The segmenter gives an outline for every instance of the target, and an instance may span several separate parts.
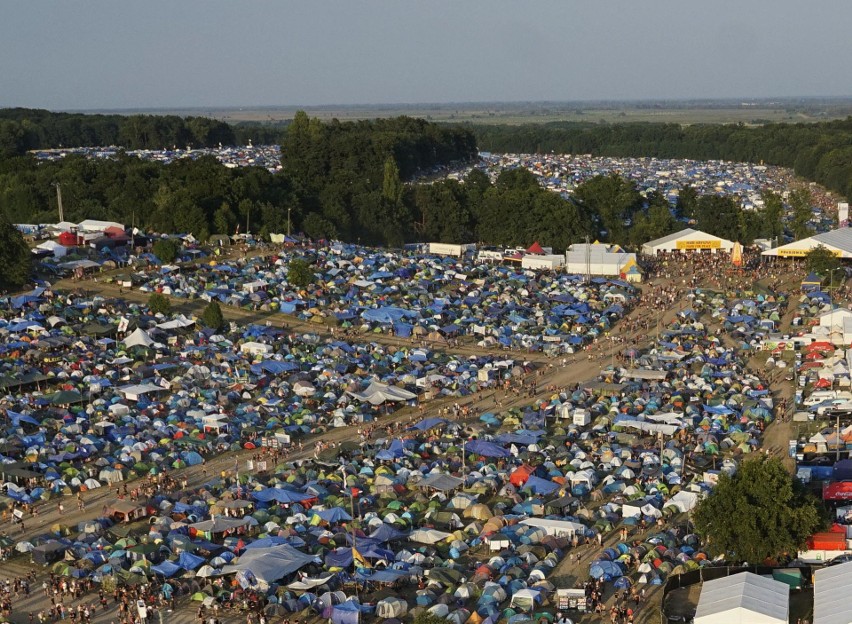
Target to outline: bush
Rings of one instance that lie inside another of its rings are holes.
[[[178,256],[179,250],[179,246],[174,240],[161,238],[154,242],[152,248],[153,253],[162,263],[172,263]]]
[[[209,303],[205,308],[202,314],[201,320],[205,327],[218,331],[225,326],[225,321],[220,307],[218,303],[214,301]]]
[[[160,293],[153,293],[149,296],[148,305],[149,309],[152,314],[160,314],[167,315],[171,313],[172,309],[170,299],[166,296]]]

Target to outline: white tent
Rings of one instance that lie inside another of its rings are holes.
[[[195,320],[186,318],[183,314],[176,318],[156,325],[158,328],[166,330],[186,328],[195,324]]]
[[[133,401],[139,401],[145,394],[166,391],[167,389],[157,385],[145,383],[146,384],[140,384],[130,385],[118,388],[118,392],[123,395],[125,399]]]
[[[583,524],[569,521],[540,518],[528,518],[521,521],[520,524],[542,529],[549,535],[556,537],[572,537],[577,534],[584,535],[586,528]]]
[[[416,395],[402,388],[391,386],[378,382],[373,382],[367,389],[360,393],[354,392],[348,392],[351,396],[361,401],[368,402],[373,405],[380,405],[386,402],[397,402],[415,399]]]
[[[693,624],[787,624],[789,612],[789,585],[748,572],[744,572],[704,583],[701,592]]]
[[[730,252],[734,246],[733,242],[707,233],[689,228],[679,231],[643,244],[642,253],[648,255],[655,255],[661,252],[682,251],[709,251],[713,253],[719,250]]]
[[[47,240],[37,246],[37,249],[49,251],[52,253],[55,258],[60,258],[65,256],[68,252],[68,248],[52,240]]]
[[[599,250],[592,250],[588,255],[583,251],[570,251],[565,253],[565,269],[566,273],[586,274],[617,277],[626,272],[630,268],[636,266],[636,254],[621,252],[603,252]]]
[[[240,556],[235,564],[226,566],[222,569],[224,574],[236,572],[251,572],[257,580],[261,588],[265,588],[282,578],[300,569],[315,560],[315,557],[306,554],[287,544],[283,544],[272,547],[248,549]]]
[[[412,531],[408,538],[411,542],[427,544],[434,544],[447,539],[452,534],[433,529],[418,529],[413,531]]]
[[[155,342],[145,331],[140,328],[139,327],[123,340],[125,347],[129,348],[138,346],[149,347]]]
[[[847,624],[852,621],[852,604],[848,597],[848,589],[852,583],[852,562],[826,567],[816,571],[814,578],[814,613],[813,624]]]

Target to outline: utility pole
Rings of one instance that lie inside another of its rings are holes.
[[[62,199],[61,188],[61,184],[58,182],[53,182],[52,185],[56,188],[57,196],[58,212],[59,222],[64,222],[64,215]]]
[[[287,232],[288,239],[290,237],[291,233],[291,207],[288,207]]]
[[[589,283],[591,282],[591,257],[590,238],[587,234],[585,237],[585,250],[586,272],[586,282]]]
[[[131,234],[131,249],[135,251],[135,209],[132,213]]]

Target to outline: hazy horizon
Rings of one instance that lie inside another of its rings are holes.
[[[237,4],[219,0],[152,1],[136,4],[89,0],[67,3],[32,0],[8,6],[0,30],[0,105],[65,110],[100,110],[241,108],[548,103],[832,99],[852,98],[846,39],[852,4],[833,0],[810,4],[786,0],[695,4],[661,0],[651,4],[585,3],[562,0],[543,0],[532,5],[503,0],[437,1],[415,4],[382,1],[303,3],[251,0]]]

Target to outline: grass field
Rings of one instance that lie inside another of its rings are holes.
[[[231,123],[248,122],[280,123],[291,119],[297,110],[305,110],[310,116],[325,119],[356,120],[406,115],[438,122],[457,122],[507,124],[540,123],[559,121],[580,121],[596,123],[661,122],[688,125],[702,123],[714,124],[742,123],[752,125],[774,122],[804,123],[843,118],[852,115],[852,99],[817,100],[798,99],[792,100],[737,102],[731,101],[679,102],[588,102],[475,103],[341,106],[301,106],[225,108],[204,108],[157,110],[86,111],[95,112],[194,115],[215,118]]]

